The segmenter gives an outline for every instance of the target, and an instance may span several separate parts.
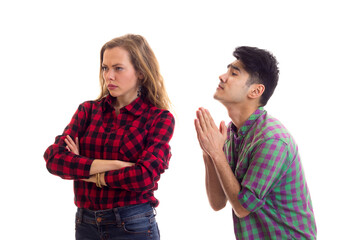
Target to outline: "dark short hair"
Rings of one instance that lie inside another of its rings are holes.
[[[233,55],[237,60],[241,61],[246,72],[248,72],[250,76],[247,83],[250,85],[256,83],[262,84],[265,86],[265,90],[260,99],[261,106],[265,106],[272,95],[276,87],[278,82],[279,74],[278,63],[275,57],[269,51],[261,49],[255,47],[241,46],[242,47],[237,47],[233,53]]]

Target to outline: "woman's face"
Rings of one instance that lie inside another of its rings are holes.
[[[120,47],[113,48],[104,50],[102,66],[103,76],[106,86],[109,91],[110,95],[117,98],[120,105],[126,105],[130,103],[137,97],[138,83],[139,74],[135,71],[134,67],[131,63],[129,53],[124,49]]]

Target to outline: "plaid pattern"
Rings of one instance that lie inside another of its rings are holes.
[[[239,130],[230,122],[228,129],[228,137],[225,143],[224,149],[228,162],[241,186],[238,199],[244,208],[251,212],[248,216],[240,219],[233,213],[235,235],[237,239],[316,239],[316,227],[310,195],[306,182],[297,147],[291,135],[279,121],[267,114],[267,112],[260,106]]]
[[[46,150],[44,156],[49,172],[62,178],[74,180],[75,203],[77,207],[95,210],[101,210],[130,205],[150,202],[153,206],[157,206],[158,202],[153,193],[158,187],[157,183],[162,173],[167,169],[171,155],[169,143],[174,129],[174,118],[169,111],[158,109],[139,97],[130,104],[120,109],[120,114],[116,115],[112,104],[115,98],[108,96],[99,101],[89,101],[81,104],[61,136],[56,136],[55,143]],[[94,159],[110,159],[135,162],[135,166],[107,172],[104,177],[108,187],[97,188],[95,184],[77,180],[89,177],[90,167]],[[64,140],[67,134],[74,138],[79,136],[80,155],[76,155],[66,150]]]

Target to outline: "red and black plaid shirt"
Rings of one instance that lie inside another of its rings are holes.
[[[157,183],[162,173],[167,169],[171,155],[169,143],[174,131],[174,117],[169,111],[158,109],[140,97],[135,100],[130,104],[120,109],[120,114],[116,115],[112,104],[115,98],[108,96],[99,101],[87,101],[80,105],[62,135],[57,136],[53,145],[49,146],[44,155],[49,172],[62,178],[74,180],[75,203],[77,207],[95,210],[100,210],[150,202],[153,206],[157,206],[158,202],[153,193],[158,187]],[[89,183],[78,179],[89,178],[90,167],[94,159],[120,160],[137,163],[133,166],[124,168],[119,170],[106,172],[105,177],[107,187],[99,188],[93,183]],[[74,139],[79,136],[80,150],[80,155],[75,155],[67,150],[64,140],[67,134]]]

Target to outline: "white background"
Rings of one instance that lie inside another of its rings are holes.
[[[100,47],[109,40],[127,33],[135,33],[145,36],[157,56],[176,115],[176,130],[171,144],[173,154],[169,170],[162,175],[156,196],[160,201],[157,218],[163,239],[234,239],[230,206],[219,212],[213,212],[209,206],[204,188],[204,167],[193,124],[196,109],[201,106],[208,108],[217,122],[229,119],[223,106],[211,98],[218,83],[218,76],[225,71],[227,64],[233,61],[232,52],[236,46],[248,45],[267,49],[274,53],[280,63],[280,82],[266,108],[270,114],[281,120],[297,141],[313,202],[318,230],[318,239],[359,239],[359,133],[359,64],[359,10],[354,1],[138,1],[25,1],[1,1],[0,8],[1,127],[1,216],[0,220],[1,234],[14,239],[73,239],[75,208],[73,201],[72,182],[63,180],[48,173],[43,158],[44,151],[63,130],[80,103],[96,98],[99,93],[98,75]]]

